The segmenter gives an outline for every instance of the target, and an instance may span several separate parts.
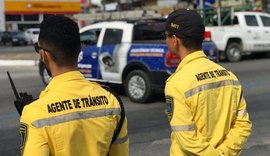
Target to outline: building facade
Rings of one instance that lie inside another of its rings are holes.
[[[222,7],[231,6],[242,6],[248,3],[253,5],[255,10],[259,10],[266,11],[270,12],[270,0],[101,0],[97,3],[98,0],[95,0],[96,3],[94,5],[94,0],[0,0],[0,31],[5,31],[24,30],[27,28],[39,27],[39,25],[44,19],[53,14],[61,14],[66,15],[71,17],[75,14],[83,13],[80,15],[74,17],[81,17],[86,15],[84,14],[88,14],[87,18],[78,21],[79,25],[83,26],[87,24],[87,20],[90,22],[96,20],[95,17],[103,14],[109,12],[116,14],[115,12],[119,12],[118,14],[126,14],[126,10],[127,11],[143,12],[140,14],[144,14],[153,11],[161,15],[166,15],[170,13],[173,9],[182,8],[196,9],[200,9],[200,6],[207,7],[216,7],[220,4]],[[263,3],[266,7],[261,7]]]
[[[70,15],[76,14],[81,12],[81,1],[79,0],[24,0],[1,0],[0,5],[0,31],[9,31],[24,30],[28,28],[32,28],[39,27],[39,25],[43,19],[47,18],[48,16],[57,14]]]

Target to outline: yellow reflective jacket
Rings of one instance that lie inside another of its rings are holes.
[[[28,105],[24,109],[21,118],[21,124],[20,128],[21,138],[21,151],[23,156],[106,156],[109,152],[109,156],[127,156],[129,151],[129,141],[127,133],[127,120],[125,119],[123,126],[115,142],[110,146],[113,135],[114,132],[120,119],[120,108],[119,103],[116,98],[112,94],[101,87],[98,84],[87,81],[79,71],[73,71],[54,77],[44,91],[40,95],[39,99]]]
[[[170,155],[177,156],[188,156],[192,155],[209,156],[223,155],[228,156],[239,155],[242,148],[251,132],[251,123],[246,108],[246,103],[242,94],[242,88],[236,76],[231,72],[217,64],[207,59],[206,55],[201,50],[188,55],[182,60],[177,69],[167,80],[165,89],[166,101],[166,107],[165,111],[169,118],[172,131],[171,136],[171,144]]]

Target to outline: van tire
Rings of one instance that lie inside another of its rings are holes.
[[[147,102],[151,98],[153,91],[149,75],[146,72],[142,70],[133,70],[135,71],[131,71],[127,76],[124,82],[124,86],[126,95],[130,98],[131,101],[138,103],[143,103]]]

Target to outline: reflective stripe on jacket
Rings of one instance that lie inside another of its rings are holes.
[[[77,156],[96,155],[105,156],[109,153],[110,156],[127,156],[129,142],[127,130],[127,120],[125,119],[123,126],[115,142],[110,146],[114,131],[115,130],[120,119],[120,107],[116,98],[109,92],[102,88],[98,84],[87,81],[79,71],[73,71],[55,77],[41,94],[38,100],[26,106],[23,111],[21,118],[21,127],[20,129],[22,137],[21,149],[24,156],[31,156],[35,155],[42,156],[55,156],[53,155]]]
[[[170,154],[174,156],[199,155],[211,156],[220,155],[230,156],[239,154],[242,148],[251,132],[251,123],[246,108],[246,103],[243,97],[241,85],[234,74],[217,64],[207,59],[206,55],[201,50],[188,55],[182,60],[177,69],[176,72],[171,75],[166,82],[165,92],[166,98],[166,111],[170,120],[171,130],[172,128],[171,139],[172,143],[171,145]]]

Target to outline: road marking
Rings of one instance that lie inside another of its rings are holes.
[[[38,60],[0,60],[0,66],[34,66],[38,65]]]
[[[165,144],[171,144],[171,139],[169,138],[163,138],[165,139],[156,140],[152,142],[152,145]]]

